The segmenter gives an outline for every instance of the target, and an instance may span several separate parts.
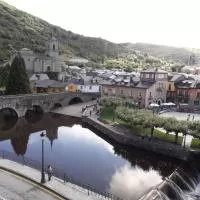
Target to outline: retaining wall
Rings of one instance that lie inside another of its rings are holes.
[[[96,119],[84,116],[82,118],[82,122],[90,126],[99,131],[103,134],[107,136],[111,139],[112,139],[121,144],[127,145],[153,152],[164,155],[177,158],[183,160],[187,160],[189,159],[191,154],[190,150],[186,149],[185,149],[179,145],[172,144],[164,142],[151,140],[150,142],[147,138],[143,139],[141,137],[133,135],[132,137],[128,137],[128,136],[113,129],[108,125],[104,124]]]

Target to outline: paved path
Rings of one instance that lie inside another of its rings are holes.
[[[192,113],[176,112],[164,112],[166,113],[161,113],[160,116],[165,117],[174,117],[178,120],[185,120],[190,119],[188,120],[191,121],[195,121],[200,120],[200,114]],[[189,148],[191,145],[191,141],[192,143],[193,136],[187,135],[185,139],[186,140],[185,144],[186,148]],[[158,129],[160,130],[165,132],[164,129]],[[184,139],[182,145],[183,146],[184,144]],[[190,116],[188,119],[188,115],[190,115]],[[172,134],[174,133],[169,133]]]
[[[44,185],[62,195],[68,199],[75,200],[93,200],[106,199],[101,196],[101,197],[95,193],[90,192],[88,196],[88,190],[85,189],[70,183],[69,182],[65,183],[61,180],[55,177],[52,177],[52,179],[50,182],[46,182]],[[36,182],[40,183],[41,177],[41,172],[32,168],[15,162],[5,159],[0,159],[0,167],[4,167],[4,168],[12,170],[27,177],[32,180],[36,181]],[[43,198],[45,200],[49,198]],[[12,199],[15,200],[15,199],[16,198]],[[0,190],[1,192],[1,187]],[[1,176],[0,178],[1,180]]]
[[[159,114],[164,117],[174,117],[179,120],[187,120],[188,116],[188,114],[190,114],[189,121],[192,121],[193,120],[193,116],[194,116],[194,120],[200,120],[200,114],[192,113],[177,112],[166,112]]]
[[[59,108],[52,111],[52,112],[62,114],[73,116],[80,117],[82,116],[82,108],[88,106],[86,105],[91,105],[96,103],[96,100],[95,100],[93,101],[92,101],[81,103],[68,106]]]
[[[57,197],[46,190],[33,183],[14,174],[7,172],[3,170],[0,170],[0,199],[5,200],[46,200],[57,200],[62,198]]]

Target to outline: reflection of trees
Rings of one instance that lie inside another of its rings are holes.
[[[136,165],[140,167],[144,170],[149,170],[152,168],[158,171],[164,177],[165,177],[171,174],[180,162],[180,161],[159,155],[145,151],[139,150],[135,148],[123,148],[118,146],[114,146],[115,153],[126,159],[130,162],[132,166],[135,166]]]
[[[13,148],[13,149],[17,155],[25,155],[27,148],[27,146],[29,138],[29,134],[24,135],[19,137],[13,138],[11,140],[11,144]]]
[[[18,118],[16,113],[13,109],[5,108],[6,109],[1,109],[0,114],[0,130],[5,131],[11,129],[17,122]]]
[[[112,145],[113,145],[115,153],[129,161],[132,166],[136,166],[136,165],[140,167],[144,170],[148,170],[152,168],[158,171],[164,177],[170,175],[177,166],[178,165],[182,163],[182,161],[176,159],[161,155],[151,152],[146,151],[132,147],[127,147],[124,145],[120,145],[116,142],[100,132],[90,126],[85,126],[83,123],[83,127],[88,128],[103,139]]]

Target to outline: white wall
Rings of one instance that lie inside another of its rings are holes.
[[[93,92],[99,92],[102,90],[100,88],[102,87],[99,85],[79,85],[78,87],[78,91],[79,90],[82,92],[88,92],[86,93]]]

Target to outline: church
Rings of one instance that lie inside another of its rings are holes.
[[[26,66],[27,72],[30,74],[46,72],[56,72],[61,73],[63,68],[65,67],[65,63],[60,60],[59,57],[59,46],[58,41],[53,35],[48,43],[47,48],[44,54],[35,53],[31,50],[27,48],[22,48],[20,51],[21,55],[24,59]]]

